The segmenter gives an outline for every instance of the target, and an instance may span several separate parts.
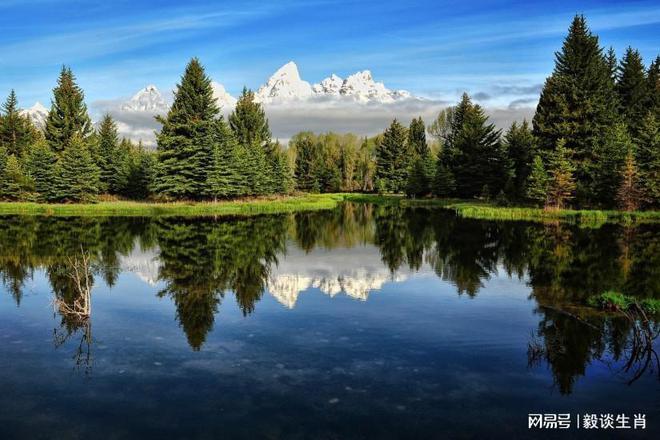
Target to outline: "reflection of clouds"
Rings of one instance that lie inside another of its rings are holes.
[[[135,246],[128,256],[121,255],[119,259],[119,266],[124,271],[133,273],[140,279],[149,285],[154,286],[157,284],[160,265],[159,258],[159,249],[155,248],[147,250],[141,250],[139,246]]]

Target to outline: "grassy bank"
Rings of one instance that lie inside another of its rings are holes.
[[[541,222],[562,221],[588,226],[598,226],[605,223],[645,223],[660,222],[660,211],[638,211],[634,212],[587,210],[546,210],[538,208],[520,207],[502,207],[484,202],[453,199],[407,199],[401,196],[391,195],[359,194],[338,194],[302,194],[283,197],[266,197],[214,202],[178,202],[166,203],[123,201],[104,201],[94,204],[44,204],[24,202],[0,202],[0,215],[90,216],[197,216],[270,214],[327,209],[335,208],[339,202],[346,201],[384,205],[439,207],[454,210],[460,217],[491,220],[517,220]]]
[[[78,216],[134,216],[138,217],[149,216],[198,216],[271,214],[326,209],[332,209],[345,198],[340,194],[306,194],[286,197],[270,197],[213,202],[186,202],[158,203],[127,201],[104,201],[94,204],[47,204],[16,202],[6,202],[0,203],[0,215]]]
[[[381,195],[356,195],[350,194],[345,196],[346,200],[369,203],[384,204],[395,204],[403,206],[417,206],[440,207],[453,210],[461,217],[478,219],[493,220],[531,221],[538,222],[560,221],[588,226],[597,226],[607,223],[660,223],[660,211],[637,211],[631,212],[611,210],[574,210],[570,209],[558,210],[549,210],[531,207],[510,207],[498,206],[485,202],[471,200],[443,199],[407,199],[399,196]]]

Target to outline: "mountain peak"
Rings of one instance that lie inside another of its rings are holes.
[[[167,111],[168,107],[160,92],[156,86],[152,84],[150,84],[136,93],[131,99],[122,105],[122,110],[133,111],[142,111],[158,113],[165,112]]]
[[[38,100],[31,108],[25,109],[20,112],[22,115],[30,117],[33,124],[39,128],[45,128],[45,122],[49,113],[49,109],[42,104]]]
[[[312,95],[312,88],[308,82],[301,80],[297,65],[293,61],[289,61],[275,72],[269,79],[266,84],[259,88],[255,96],[257,101],[262,102],[270,102],[274,100],[293,99],[304,99]]]

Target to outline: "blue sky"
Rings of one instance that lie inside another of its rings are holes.
[[[613,46],[620,55],[628,44],[639,49],[647,63],[660,49],[660,3],[656,1],[625,2],[591,1],[347,1],[285,0],[274,2],[147,1],[143,0],[93,2],[41,0],[0,0],[0,94],[5,95],[14,87],[24,107],[39,99],[47,105],[61,64],[71,65],[90,102],[130,95],[150,82],[167,91],[173,87],[190,56],[199,56],[213,79],[225,85],[234,96],[245,85],[256,89],[275,70],[290,59],[297,62],[303,78],[314,83],[334,72],[342,76],[367,68],[390,88],[402,88],[423,96],[451,101],[462,89],[497,102],[497,94],[534,91],[552,69],[554,51],[559,48],[573,14],[584,12],[593,30],[601,37],[601,45]]]

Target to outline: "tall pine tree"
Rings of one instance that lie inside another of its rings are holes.
[[[395,119],[384,133],[382,140],[376,150],[376,160],[377,164],[376,177],[379,181],[378,186],[381,191],[399,193],[404,191],[407,180],[408,167],[410,163],[411,155],[407,141],[407,129]]]
[[[526,196],[525,191],[526,191],[527,181],[532,170],[532,165],[536,152],[536,143],[530,127],[527,120],[523,120],[522,124],[512,123],[504,137],[504,141],[512,169],[512,179],[510,187],[511,192],[510,196],[517,200],[524,200]]]
[[[93,159],[85,142],[79,135],[74,135],[58,162],[55,169],[56,177],[54,191],[54,198],[60,201],[69,202],[73,202],[90,203],[95,202],[99,191],[99,170]]]
[[[5,102],[2,106],[0,113],[0,145],[4,146],[7,150],[8,154],[12,154],[19,158],[21,158],[30,146],[39,138],[39,134],[36,128],[31,122],[28,116],[21,115],[18,105],[18,101],[14,90],[11,90],[10,94]]]
[[[48,202],[55,199],[55,189],[56,179],[55,168],[57,159],[54,153],[50,149],[48,143],[43,140],[36,143],[29,151],[26,158],[26,168],[28,176],[32,181],[37,195],[37,200],[41,202]]]
[[[176,88],[173,104],[165,118],[157,117],[163,126],[157,137],[157,149],[158,159],[154,187],[156,193],[167,198],[182,199],[202,199],[210,196],[207,182],[214,162],[214,145],[217,127],[216,119],[220,111],[214,98],[210,79],[206,74],[203,67],[197,58],[193,58],[187,66],[180,82]]]
[[[102,119],[97,133],[98,143],[97,151],[98,155],[97,162],[100,169],[100,187],[101,191],[106,191],[112,194],[119,194],[126,186],[127,181],[126,166],[127,159],[124,148],[120,150],[117,129],[117,125],[109,114],[105,114]]]
[[[647,100],[648,92],[648,87],[645,69],[641,56],[638,51],[629,46],[618,68],[618,74],[616,88],[619,99],[619,111],[628,127],[632,136],[636,136],[640,125],[644,117],[648,111],[648,104]]]
[[[63,66],[56,86],[53,90],[53,98],[51,106],[45,125],[45,136],[52,150],[58,154],[65,150],[75,136],[79,136],[84,141],[92,132],[92,124],[87,112],[87,108],[84,102],[84,94],[82,90],[76,83],[75,77],[70,68]]]
[[[611,67],[600,46],[597,37],[591,33],[583,16],[578,15],[573,20],[561,51],[555,54],[555,67],[551,76],[547,79],[543,88],[533,121],[534,132],[542,149],[550,151],[555,148],[559,139],[565,139],[565,147],[571,152],[570,156],[576,170],[578,202],[582,204],[592,203],[593,186],[595,181],[594,152],[595,147],[603,142],[607,130],[618,118],[616,107],[617,100],[611,73]]]

